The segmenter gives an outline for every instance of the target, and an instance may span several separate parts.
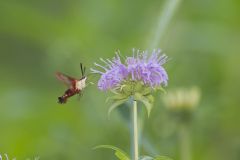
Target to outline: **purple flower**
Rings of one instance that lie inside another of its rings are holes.
[[[133,56],[131,57],[126,57],[125,62],[126,63],[122,63],[120,58],[118,54],[116,52],[116,56],[111,60],[107,59],[106,60],[100,59],[105,65],[103,66],[96,63],[95,62],[95,66],[102,68],[104,71],[100,71],[95,69],[91,69],[92,73],[97,73],[101,74],[101,78],[98,82],[98,86],[100,90],[104,90],[105,91],[109,89],[113,89],[125,83],[123,82],[130,81],[142,81],[144,84],[153,88],[162,84],[167,85],[168,77],[166,70],[161,66],[167,61],[167,56],[165,55],[160,55],[161,51],[159,50],[153,50],[152,54],[149,56],[147,51],[140,52],[138,49],[136,53],[134,49],[133,50]]]
[[[102,68],[104,70],[103,72],[98,70],[93,69],[91,68],[92,73],[98,73],[102,75],[99,81],[98,80],[98,85],[99,89],[103,90],[107,90],[115,87],[119,85],[128,75],[127,69],[125,65],[123,64],[122,63],[120,58],[118,54],[116,54],[116,58],[115,56],[112,60],[106,59],[108,60],[102,60],[104,59],[100,58],[101,61],[105,63],[106,67],[103,66],[96,63],[95,62],[95,66]]]

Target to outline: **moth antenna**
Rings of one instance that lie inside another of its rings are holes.
[[[80,63],[80,67],[82,76],[84,76],[83,68],[82,63]]]

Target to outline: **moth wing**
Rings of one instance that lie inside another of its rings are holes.
[[[73,88],[75,83],[75,79],[69,76],[59,72],[57,72],[56,75],[57,79],[58,79],[68,86],[69,88]]]

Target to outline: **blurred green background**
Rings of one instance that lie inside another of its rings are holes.
[[[0,154],[6,153],[11,157],[16,157],[20,159],[32,158],[38,155],[41,159],[74,160],[107,160],[114,159],[113,153],[108,150],[91,150],[95,146],[101,144],[109,144],[117,146],[128,152],[129,148],[129,128],[123,117],[116,111],[112,114],[110,121],[107,117],[107,111],[109,104],[104,103],[108,95],[97,90],[95,86],[88,87],[80,101],[75,97],[71,98],[66,105],[57,105],[57,98],[65,91],[66,87],[54,77],[55,71],[60,71],[76,77],[80,76],[79,62],[83,62],[88,68],[92,67],[93,62],[98,62],[100,57],[105,58],[113,57],[115,49],[120,49],[123,55],[131,55],[132,48],[148,49],[156,34],[156,29],[163,6],[165,1],[161,0],[120,0],[43,0],[39,1],[27,0],[0,0],[0,71],[1,75],[0,94]],[[171,60],[165,65],[169,75],[169,85],[166,89],[175,87],[197,85],[202,89],[202,100],[195,113],[191,128],[192,154],[193,160],[240,160],[240,154],[240,97],[240,74],[239,70],[240,50],[240,0],[183,0],[157,46],[167,53]],[[179,159],[179,147],[174,123],[168,115],[161,100],[160,95],[158,96],[150,118],[145,121],[143,136],[147,137],[147,141],[141,149],[141,154],[156,154],[167,155],[177,160]]]

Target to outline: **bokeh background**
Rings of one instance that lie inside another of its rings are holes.
[[[111,144],[129,152],[129,130],[127,122],[118,111],[113,112],[110,121],[107,116],[108,105],[105,101],[108,95],[97,90],[96,86],[89,86],[80,101],[75,97],[71,98],[67,104],[63,105],[57,104],[57,97],[63,93],[66,87],[54,77],[55,71],[61,71],[75,77],[80,77],[79,63],[83,62],[88,68],[92,67],[94,62],[98,62],[100,57],[105,58],[112,57],[116,49],[120,49],[123,56],[131,54],[132,48],[149,49],[154,38],[158,36],[156,30],[161,12],[164,8],[165,0],[120,0],[43,0],[39,1],[23,0],[0,0],[0,7],[0,107],[0,154],[6,153],[11,157],[21,159],[32,158],[38,156],[42,159],[73,160],[107,160],[114,159],[113,152],[109,150],[91,150],[95,146],[101,144]],[[240,160],[240,101],[239,97],[240,91],[240,64],[240,0],[182,0],[159,42],[156,47],[160,48],[171,58],[165,66],[169,75],[169,84],[166,90],[170,88],[195,85],[200,87],[202,92],[202,99],[194,115],[194,119],[191,125],[192,160]],[[161,100],[161,95],[157,95],[155,104],[150,118],[145,119],[143,134],[146,140],[141,148],[141,154],[156,154],[167,155],[177,160],[179,159],[179,146],[174,123],[168,115]]]

